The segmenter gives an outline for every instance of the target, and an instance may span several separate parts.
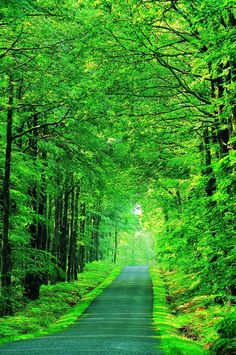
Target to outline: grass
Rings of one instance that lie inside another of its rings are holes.
[[[161,344],[165,354],[191,354],[195,355],[202,354],[227,354],[231,355],[236,353],[236,312],[235,308],[231,302],[225,302],[216,303],[217,294],[202,294],[203,291],[199,285],[198,275],[186,275],[180,272],[175,271],[169,272],[164,272],[159,269],[154,267],[151,271],[154,293],[154,309],[153,313],[155,325],[160,334]]]
[[[206,354],[208,353],[207,349],[204,349],[201,343],[192,339],[195,338],[195,334],[191,327],[185,330],[189,332],[187,337],[185,336],[178,330],[189,324],[187,319],[185,319],[186,314],[181,317],[177,317],[172,310],[167,302],[168,294],[166,289],[166,285],[163,279],[163,275],[158,268],[154,267],[150,270],[153,284],[154,299],[153,312],[153,319],[155,327],[159,334],[161,347],[165,355],[190,355],[188,354],[199,355]]]
[[[97,297],[115,278],[120,273],[120,268],[114,268],[113,264],[101,262],[95,262],[88,265],[83,273],[79,275],[79,281],[64,283],[58,283],[54,285],[45,285],[41,287],[41,295],[38,300],[30,302],[23,311],[17,313],[13,316],[9,316],[0,318],[0,344],[11,341],[30,338],[60,331],[73,324],[89,305],[95,297]]]

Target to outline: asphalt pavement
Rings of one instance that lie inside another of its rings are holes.
[[[77,354],[85,355],[135,354],[150,354],[161,355],[162,353],[158,348],[158,337],[154,330],[152,323],[152,284],[147,266],[131,266],[123,269],[118,277],[95,299],[76,323],[61,332],[28,340],[22,340],[9,343],[0,348],[0,354],[31,355],[44,355],[48,354],[55,355],[60,355],[64,354],[72,355]]]

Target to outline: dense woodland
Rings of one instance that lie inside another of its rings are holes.
[[[14,314],[21,296],[31,299],[39,298],[39,285],[50,282],[76,280],[87,262],[103,259],[116,261],[119,239],[135,233],[141,223],[132,212],[136,203],[141,204],[143,211],[142,226],[153,233],[155,240],[156,262],[167,270],[178,269],[195,276],[194,292],[206,292],[216,294],[222,302],[233,302],[236,292],[235,276],[236,182],[235,170],[236,154],[236,11],[234,0],[146,0],[76,0],[36,0],[8,1],[1,0],[0,13],[0,92],[0,150],[0,177],[2,188],[0,198],[1,228],[1,315]]]

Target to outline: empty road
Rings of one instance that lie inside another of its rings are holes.
[[[158,348],[158,341],[152,325],[152,285],[150,275],[147,267],[143,266],[125,267],[118,277],[105,289],[101,295],[96,298],[77,322],[62,332],[28,340],[23,340],[9,343],[0,348],[0,354],[30,355],[33,354],[38,355],[49,354],[53,355],[72,354],[108,354],[163,354]]]

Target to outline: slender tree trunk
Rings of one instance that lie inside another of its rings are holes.
[[[229,149],[229,144],[228,144],[230,136],[229,127],[229,123],[224,117],[223,122],[221,117],[223,112],[224,106],[222,103],[219,107],[217,114],[218,116],[219,123],[218,136],[218,140],[220,148],[220,156],[222,157],[229,153]],[[217,99],[221,99],[224,95],[224,82],[223,77],[220,77],[216,79],[216,83]],[[221,72],[222,70],[223,72],[224,68],[221,64]],[[225,128],[221,128],[222,125]]]
[[[90,224],[91,226],[90,241],[88,255],[88,259],[90,263],[94,261],[94,215],[91,215],[89,219]]]
[[[41,282],[40,277],[36,271],[32,272],[29,269],[26,273],[24,281],[24,296],[32,300],[38,299],[39,295],[39,291]],[[38,223],[36,217],[34,219],[30,226],[29,225],[29,230],[31,235],[30,244],[33,249],[40,249],[40,242],[38,232]],[[33,183],[29,190],[29,195],[31,199],[31,205],[33,210],[36,216],[38,213],[38,196],[37,187],[36,183]],[[37,144],[38,134],[37,130],[35,130],[30,140],[30,147],[31,145],[30,153],[35,163],[37,162],[38,152],[38,148]],[[38,116],[35,112],[32,117],[32,126],[38,126]],[[32,253],[31,259],[33,263],[35,257]]]
[[[3,182],[3,191],[2,195],[3,201],[3,228],[2,239],[1,262],[1,280],[2,292],[4,296],[8,296],[8,300],[5,307],[4,314],[12,314],[12,308],[10,300],[11,292],[11,276],[12,264],[11,245],[9,239],[9,231],[10,209],[10,183],[11,163],[12,141],[12,135],[13,113],[13,98],[14,92],[13,79],[11,75],[9,77],[9,92],[8,103],[7,118],[6,139],[5,162],[5,172]]]
[[[61,230],[62,218],[63,201],[61,196],[58,196],[54,198],[54,204],[55,208],[54,215],[54,223],[52,235],[53,233],[53,235],[51,243],[51,253],[53,257],[52,259],[55,264],[55,275],[51,281],[53,283],[54,283],[60,279],[60,276],[58,271],[59,257],[59,243]]]
[[[96,214],[94,217],[94,223],[93,240],[93,262],[94,260],[98,261],[98,251],[99,243],[98,226],[98,217]]]
[[[47,247],[47,229],[45,219],[47,216],[47,207],[46,184],[46,178],[45,174],[46,158],[47,156],[45,150],[40,154],[37,143],[39,134],[37,130],[35,130],[32,135],[31,140],[30,151],[33,159],[36,163],[38,158],[41,158],[43,163],[43,170],[41,176],[41,186],[33,185],[30,190],[31,201],[34,212],[39,217],[34,220],[30,227],[31,237],[31,244],[32,248],[45,251]],[[39,296],[39,289],[41,284],[48,282],[48,276],[44,273],[36,271],[32,273],[29,269],[25,277],[25,290],[24,295],[30,299],[37,299]],[[32,123],[33,127],[38,126],[38,115],[36,112],[32,117]]]
[[[59,248],[59,265],[61,269],[65,272],[65,276],[61,277],[61,281],[65,281],[66,275],[67,264],[68,246],[68,219],[69,199],[69,190],[68,192],[69,184],[69,180],[67,176],[66,179],[64,198],[63,214],[62,223],[62,227],[60,235]]]
[[[91,239],[90,258],[90,262],[97,261],[99,260],[99,227],[101,219],[101,218],[99,215],[95,214],[91,217],[92,228]]]
[[[205,167],[202,173],[206,178],[206,183],[205,190],[208,197],[212,196],[216,188],[216,181],[211,164],[212,161],[210,147],[209,132],[208,128],[205,128],[203,132],[203,143],[204,155],[204,159]]]
[[[81,219],[80,220],[80,233],[79,244],[80,242],[79,251],[79,272],[83,272],[83,271],[85,264],[85,256],[86,252],[84,242],[85,234],[86,216],[86,207],[85,203],[81,203],[80,208],[80,215]]]
[[[43,171],[41,175],[41,179],[42,183],[38,195],[38,213],[41,218],[41,219],[38,224],[38,248],[42,250],[46,250],[47,244],[47,227],[45,221],[45,220],[47,216],[47,205],[46,184],[46,171],[45,173],[47,155],[45,151],[42,152],[43,167]]]
[[[114,252],[113,259],[113,263],[116,264],[117,259],[117,255],[118,239],[118,233],[117,228],[115,228],[114,235]]]
[[[53,207],[52,202],[53,202],[52,199],[51,195],[49,193],[47,203],[48,207],[47,212],[47,242],[46,249],[49,253],[51,250],[51,246],[52,242],[51,237],[52,239],[52,230],[51,226],[52,224],[51,222],[53,213],[52,208]]]
[[[69,230],[69,236],[68,255],[68,259],[67,264],[68,262],[67,273],[67,281],[70,281],[72,278],[73,280],[73,265],[75,257],[74,254],[75,253],[74,246],[74,241],[75,235],[74,226],[75,200],[74,202],[75,195],[74,190],[73,188],[71,195],[70,217]]]
[[[52,246],[52,254],[56,259],[57,261],[59,258],[59,238],[61,229],[62,213],[63,206],[62,205],[62,199],[59,195],[58,197],[56,197],[54,201],[55,205],[54,225],[54,232]]]
[[[73,277],[75,281],[76,280],[78,279],[78,258],[77,237],[79,232],[78,230],[79,224],[78,226],[79,214],[79,204],[80,190],[80,186],[77,186],[75,193],[75,207],[74,226],[74,243],[73,247],[74,251],[73,273]]]
[[[47,210],[46,201],[46,195],[45,186],[42,186],[41,190],[39,194],[38,209],[38,213],[41,218],[41,219],[38,224],[38,249],[45,250],[46,250],[47,242],[47,228],[44,219],[46,216],[46,208]]]

